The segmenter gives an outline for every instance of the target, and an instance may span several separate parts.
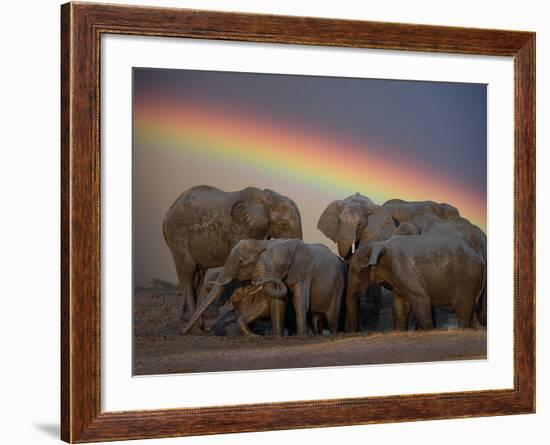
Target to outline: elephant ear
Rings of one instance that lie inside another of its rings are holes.
[[[339,228],[339,220],[340,214],[343,208],[344,200],[335,200],[327,206],[327,207],[321,215],[318,222],[317,227],[320,231],[324,233],[328,238],[335,242],[336,242]]]
[[[313,272],[314,259],[313,255],[309,248],[306,244],[299,242],[294,242],[296,246],[293,257],[285,282],[288,285],[292,285],[297,283],[306,281],[311,278],[312,270]]]
[[[379,242],[373,244],[367,265],[368,266],[370,266],[377,265],[381,256],[385,253],[385,247],[383,243]]]
[[[251,193],[243,192],[237,201],[233,205],[231,211],[231,217],[233,221],[240,229],[239,231],[247,238],[256,239],[264,239],[269,229],[269,210],[266,204],[259,195]]]

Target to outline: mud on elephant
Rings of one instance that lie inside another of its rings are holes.
[[[331,333],[338,332],[340,313],[345,290],[346,268],[342,260],[325,246],[316,244],[310,245],[298,240],[289,240],[277,239],[268,241],[259,241],[247,240],[239,242],[231,252],[216,284],[184,328],[184,332],[199,320],[205,310],[220,297],[227,285],[234,281],[252,280],[258,292],[263,291],[270,299],[270,311],[273,335],[281,335],[284,331],[284,322],[286,303],[292,303],[296,317],[296,327],[297,335],[308,335],[308,314],[316,320],[314,331],[319,332],[320,326],[325,320]]]
[[[354,329],[357,321],[356,302],[358,293],[376,283],[382,283],[393,290],[394,322],[395,328],[399,330],[407,330],[410,312],[414,312],[420,329],[433,329],[432,306],[451,306],[459,322],[459,326],[465,328],[476,325],[474,310],[482,295],[485,284],[485,261],[461,234],[435,235],[427,234],[415,236],[395,236],[383,242],[375,242],[358,250],[353,258],[350,266],[348,290],[346,300],[346,326],[349,331]]]
[[[226,295],[229,289],[230,293],[238,287],[257,279],[263,276],[258,262],[260,258],[265,252],[270,241],[266,240],[241,240],[234,246],[221,269],[217,274],[217,278],[214,282],[206,283],[206,290],[210,284],[208,295],[204,296],[202,294],[198,307],[184,326],[182,330],[182,334],[187,333],[190,329],[196,325],[202,325],[202,318],[204,314],[208,319],[216,315],[216,305],[219,305],[219,299]],[[282,335],[284,327],[279,320],[284,320],[284,316],[279,313],[284,311],[284,306],[282,307],[275,302],[273,305],[274,314],[272,320],[272,330],[274,335]],[[255,286],[254,292],[258,290],[258,286]],[[214,315],[209,314],[214,311]]]
[[[395,223],[389,211],[384,207],[376,204],[365,196],[357,193],[342,200],[336,200],[330,203],[319,218],[318,227],[327,237],[337,244],[339,254],[349,263],[356,249],[371,242],[385,240],[391,237],[396,227]],[[371,300],[377,313],[381,310],[382,302],[381,286],[374,284],[367,292],[367,299]]]
[[[391,236],[396,226],[389,211],[385,208],[376,204],[367,197],[357,193],[342,200],[336,200],[330,203],[320,216],[317,226],[327,237],[337,244],[339,255],[348,260],[358,247],[371,241],[387,239]]]
[[[228,192],[209,186],[201,185],[192,188],[182,193],[172,205],[165,216],[162,227],[164,238],[172,254],[182,293],[182,311],[186,314],[185,319],[196,310],[195,292],[199,289],[205,272],[210,268],[223,266],[231,250],[238,241],[245,239],[266,240],[272,238],[302,238],[302,231],[300,213],[294,201],[271,190],[263,190],[253,187],[248,187],[240,191]]]
[[[382,206],[387,209],[396,223],[398,225],[411,220],[421,218],[428,215],[433,215],[443,219],[453,219],[461,217],[458,209],[449,204],[443,203],[437,203],[433,201],[407,201],[400,199],[392,199],[387,201]]]
[[[295,311],[297,335],[307,335],[308,331],[307,326],[308,314],[311,318],[313,332],[321,335],[325,322],[331,334],[339,331],[340,316],[346,285],[346,267],[343,261],[325,246],[320,244],[307,244],[298,240],[272,240],[269,244],[265,254],[260,257],[259,265],[265,276],[256,281],[272,299],[282,298],[290,290],[291,301]]]
[[[256,335],[249,326],[256,321],[271,318],[272,313],[271,298],[262,290],[248,282],[239,284],[229,285],[221,295],[202,315],[202,321],[203,329],[207,332],[222,332],[226,335],[240,334],[245,335]],[[200,305],[206,298],[216,284],[224,267],[210,269],[206,272],[205,279],[198,296],[197,304]],[[277,328],[282,323],[276,319],[271,321],[271,325],[275,327],[274,335],[283,335]],[[273,310],[275,317],[280,313],[277,303],[284,305],[284,301],[276,301]]]
[[[409,221],[396,228],[393,235],[417,235],[430,234],[432,235],[459,234],[465,237],[473,248],[481,255],[486,265],[487,263],[487,238],[484,232],[477,226],[473,224],[465,218],[461,217],[455,218],[450,220],[442,219],[434,215],[426,215],[426,216]],[[482,326],[487,326],[487,288],[485,287],[479,303],[476,308],[477,317]]]

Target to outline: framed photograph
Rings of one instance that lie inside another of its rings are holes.
[[[62,377],[62,439],[70,443],[527,413],[535,412],[535,34],[525,32],[110,5],[68,3],[62,6]]]

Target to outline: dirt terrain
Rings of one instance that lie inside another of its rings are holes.
[[[369,317],[369,322],[363,325],[364,332],[353,334],[342,333],[335,335],[300,337],[291,336],[280,338],[265,336],[251,337],[181,336],[177,333],[180,326],[177,291],[145,291],[134,294],[134,338],[133,375],[142,375],[198,372],[288,368],[437,361],[486,358],[486,330],[456,330],[452,315],[442,312],[436,315],[440,329],[428,332],[411,331],[402,333],[388,332],[391,328],[391,306],[386,295],[382,309],[376,316]],[[363,311],[369,311],[368,303],[362,302]]]

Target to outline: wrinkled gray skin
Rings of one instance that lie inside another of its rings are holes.
[[[470,244],[482,257],[486,265],[487,262],[487,238],[484,232],[477,226],[471,223],[465,218],[460,217],[450,220],[445,220],[433,215],[432,214],[406,222],[395,229],[394,235],[420,235],[425,234],[440,235],[456,233],[460,234],[466,238]],[[487,326],[487,293],[485,288],[480,303],[477,307],[477,317],[482,326]]]
[[[323,212],[318,222],[318,228],[329,238],[337,244],[340,256],[349,262],[355,250],[371,242],[385,240],[391,237],[396,227],[395,223],[390,213],[385,207],[377,205],[365,196],[357,193],[342,200],[334,200]],[[357,295],[356,300],[346,305],[346,328],[347,333],[356,330],[353,326],[358,325],[359,309],[359,296]],[[368,290],[367,298],[371,299],[378,311],[381,305],[381,287],[377,285]],[[350,321],[357,319],[357,323]]]
[[[396,226],[389,211],[382,206],[377,205],[367,197],[357,193],[342,200],[336,200],[329,204],[320,217],[317,226],[327,237],[337,244],[339,256],[348,260],[359,245],[363,245],[371,241],[388,239],[392,234]]]
[[[385,202],[383,205],[390,213],[397,225],[398,225],[411,220],[421,218],[427,215],[434,215],[444,219],[454,219],[460,217],[458,209],[446,203],[437,203],[433,201],[407,201],[400,199],[392,199]]]
[[[306,244],[299,240],[278,240],[258,241],[248,240],[240,241],[231,252],[221,273],[217,283],[184,328],[184,333],[200,318],[205,310],[220,297],[227,285],[232,282],[249,280],[270,297],[270,311],[273,335],[282,335],[284,327],[285,301],[288,297],[289,289],[296,316],[297,335],[307,335],[307,317],[309,312],[314,317],[316,325],[313,330],[318,331],[321,318],[326,320],[331,333],[337,332],[340,311],[345,290],[345,263],[325,246],[316,244]]]
[[[226,192],[210,186],[200,185],[183,192],[169,209],[163,221],[163,234],[174,260],[183,297],[182,302],[183,312],[189,315],[196,309],[195,292],[200,286],[205,271],[210,268],[223,266],[231,250],[239,240],[246,239],[295,238],[302,239],[302,233],[300,213],[295,203],[289,198],[270,190],[263,190],[253,187],[248,187],[240,191]]]
[[[346,268],[345,263],[325,246],[320,244],[307,244],[299,240],[271,240],[265,253],[260,259],[259,264],[265,272],[264,276],[256,281],[257,285],[263,286],[263,290],[275,300],[287,294],[287,288],[289,289],[296,315],[297,335],[307,335],[307,315],[311,315],[313,322],[313,332],[318,334],[322,333],[324,322],[331,333],[338,333],[340,314],[345,290],[346,278]]]
[[[234,310],[236,314],[236,323],[239,328],[239,332],[244,335],[256,335],[250,330],[249,325],[253,322],[257,320],[271,317],[271,298],[262,290],[250,284],[243,284],[238,286],[234,289],[229,285],[217,301],[212,304],[205,312],[202,317],[202,321],[203,327],[206,332],[210,332],[220,320],[224,320],[228,312]],[[223,267],[208,269],[205,275],[205,279],[198,296],[197,304],[200,305],[206,298],[218,280],[220,275],[223,271]],[[282,335],[282,326],[278,326],[279,320],[271,320],[273,325],[275,325],[275,335]],[[277,309],[274,314],[279,314]],[[254,269],[259,272],[258,268]]]
[[[353,294],[360,292],[375,283],[381,283],[392,288],[393,294],[394,325],[397,330],[407,330],[411,309],[417,318],[419,329],[433,329],[432,306],[452,306],[461,327],[466,328],[476,325],[474,308],[482,295],[485,284],[485,262],[481,254],[476,251],[461,234],[428,234],[413,236],[395,236],[385,241],[372,243],[356,252],[350,265],[349,281],[346,301],[353,298]]]
[[[196,310],[182,329],[182,334],[186,333],[196,324],[202,323],[201,318],[211,305],[218,301],[227,290],[248,281],[255,281],[264,275],[261,265],[257,265],[261,256],[265,253],[268,246],[274,240],[240,240],[231,250],[223,267],[218,274],[217,280],[213,282],[208,294],[202,298]],[[278,336],[283,335],[284,329],[284,313],[285,309],[284,295],[276,301],[270,301],[270,312],[272,324],[272,334]],[[256,285],[254,291],[258,291]]]

